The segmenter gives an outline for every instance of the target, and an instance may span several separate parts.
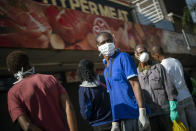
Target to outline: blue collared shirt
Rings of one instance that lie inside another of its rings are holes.
[[[137,72],[135,63],[133,59],[129,54],[122,52],[118,49],[116,53],[111,57],[110,58],[109,66],[107,68],[107,64],[106,60],[102,60],[105,65],[104,76],[105,76],[107,88],[110,94],[111,106],[112,107],[113,121],[115,121],[123,119],[137,119],[139,115],[137,102],[136,101],[131,85],[128,80],[133,77],[137,76]]]

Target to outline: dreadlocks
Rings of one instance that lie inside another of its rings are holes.
[[[12,52],[7,56],[6,61],[7,66],[10,72],[14,74],[21,70],[22,67],[24,71],[29,69],[30,68],[29,59],[25,52],[21,51],[14,51]]]
[[[78,66],[78,68],[77,73],[80,80],[82,82],[84,81],[93,82],[95,78],[94,67],[94,66],[93,62],[89,60],[84,59],[82,60],[81,60]]]

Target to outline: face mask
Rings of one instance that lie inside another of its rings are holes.
[[[140,62],[144,63],[148,61],[149,59],[149,54],[147,52],[143,52],[139,57]]]
[[[34,74],[35,72],[35,70],[33,66],[31,69],[30,69],[24,72],[23,71],[23,67],[20,69],[22,70],[17,72],[19,73],[15,73],[14,76],[17,80],[17,81],[12,84],[15,84],[22,80],[25,75],[28,74]]]
[[[106,43],[98,47],[98,49],[102,55],[103,54],[105,56],[112,56],[113,55],[115,51],[115,47],[114,42],[110,42],[112,43]]]

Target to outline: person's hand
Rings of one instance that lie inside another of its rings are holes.
[[[138,123],[139,131],[141,131],[149,127],[150,125],[150,123],[148,117],[146,115],[146,109],[144,108],[139,108],[139,118]]]
[[[178,121],[179,119],[178,111],[174,110],[175,111],[170,111],[170,118],[173,123],[174,120]]]
[[[112,122],[112,126],[111,131],[120,131],[119,123],[117,122]]]
[[[178,121],[179,119],[179,117],[177,109],[177,105],[178,105],[177,101],[169,101],[170,109],[170,118],[173,123],[174,120]]]

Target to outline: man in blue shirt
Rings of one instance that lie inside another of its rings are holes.
[[[124,131],[137,131],[140,129],[145,129],[149,127],[149,121],[146,115],[146,110],[144,107],[144,102],[142,93],[141,88],[138,81],[137,74],[136,66],[133,59],[132,58],[129,54],[121,52],[120,51],[119,49],[115,49],[114,41],[112,36],[110,33],[106,32],[101,32],[97,35],[96,39],[96,43],[100,52],[104,57],[104,61],[105,67],[104,74],[106,81],[108,92],[109,90],[112,112],[113,120],[112,131],[117,131],[119,130],[118,125],[119,127],[119,123],[121,123],[121,130]],[[139,119],[138,122],[139,125],[137,125],[137,119]],[[138,109],[139,106],[139,111]]]

